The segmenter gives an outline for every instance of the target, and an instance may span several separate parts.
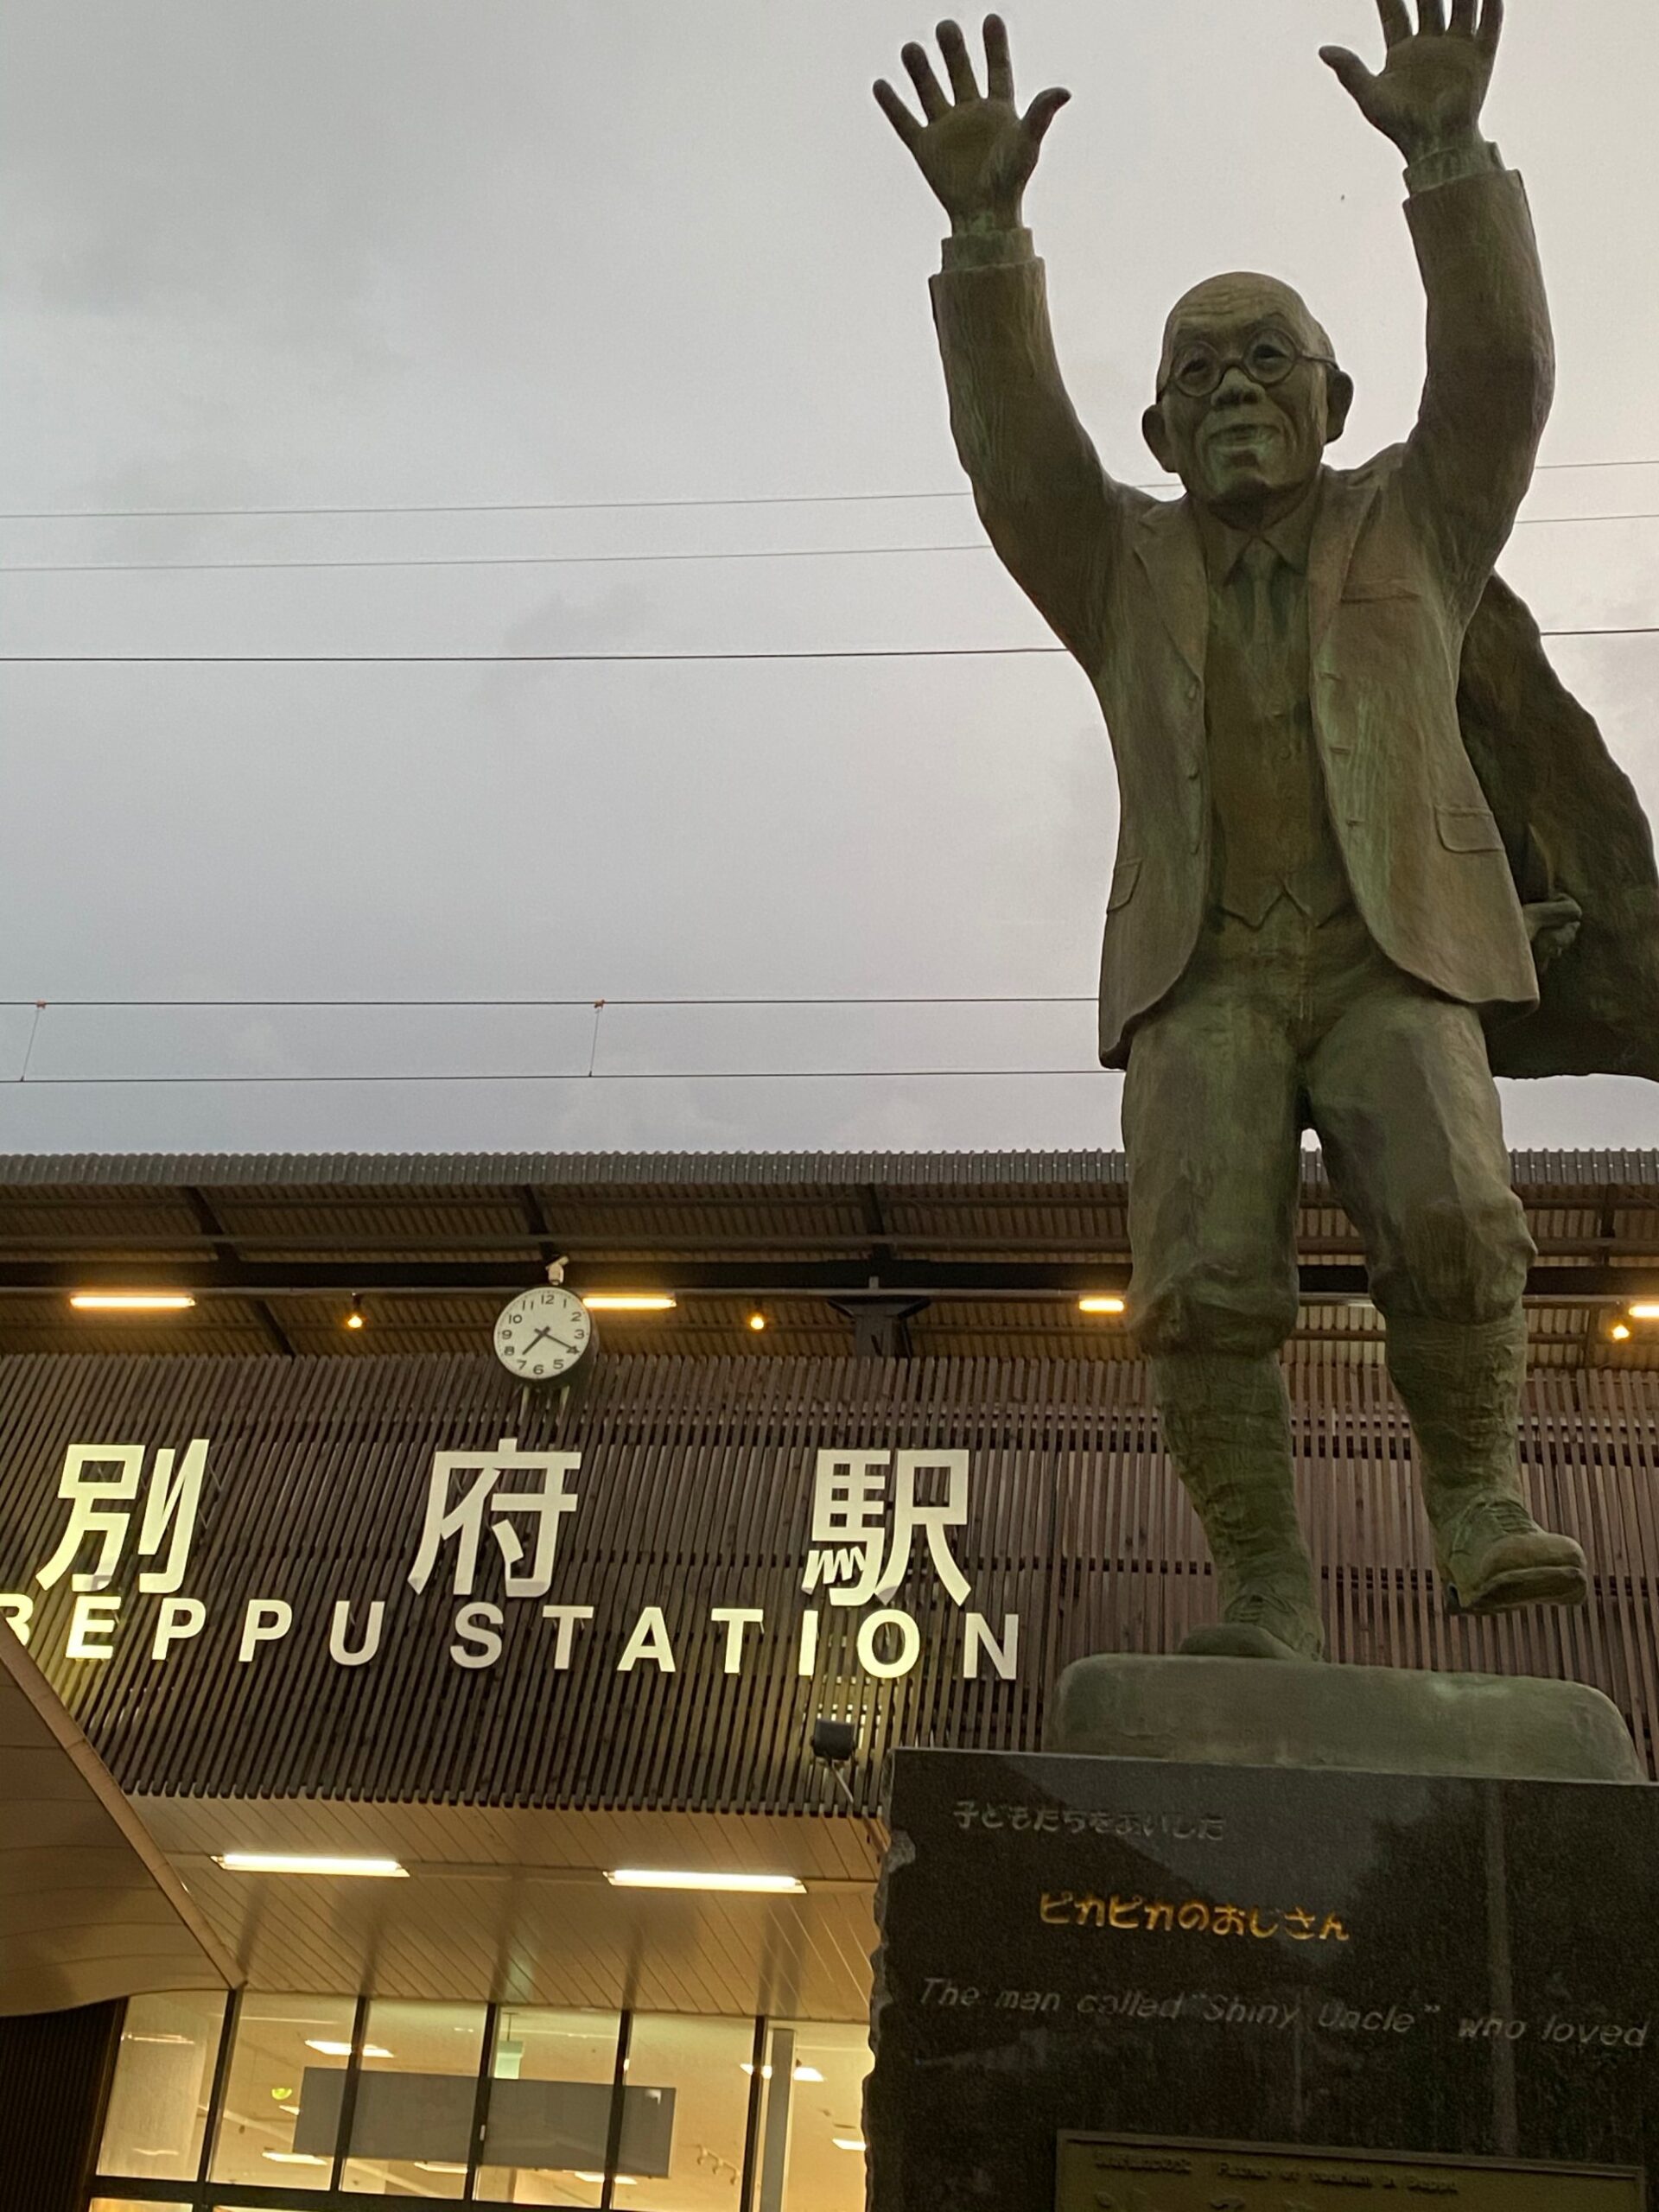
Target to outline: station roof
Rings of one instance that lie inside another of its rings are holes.
[[[857,1319],[889,1316],[918,1355],[1131,1357],[1124,1322],[1080,1315],[1078,1294],[1128,1289],[1126,1164],[1119,1152],[1037,1153],[650,1153],[23,1155],[0,1158],[0,1351],[324,1354],[481,1351],[500,1305],[564,1256],[575,1289],[659,1288],[677,1299],[672,1313],[606,1318],[606,1341],[614,1348],[702,1357],[848,1352]],[[1624,1306],[1659,1294],[1659,1151],[1519,1152],[1512,1166],[1540,1250],[1529,1292],[1535,1358],[1541,1363],[1659,1365],[1659,1325],[1611,1338]],[[1323,1358],[1375,1359],[1381,1325],[1367,1302],[1359,1238],[1307,1154],[1298,1231],[1304,1300],[1297,1340]],[[188,1313],[110,1316],[71,1311],[72,1289],[141,1286],[178,1287],[198,1300]],[[342,1326],[355,1296],[367,1325]]]

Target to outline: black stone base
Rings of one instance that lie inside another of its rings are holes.
[[[871,2212],[1287,2212],[1386,2200],[1546,2212],[1636,2212],[1648,2164],[1659,2171],[1659,1789],[1615,1783],[1518,1782],[1210,1766],[1081,1757],[905,1751],[894,1758],[868,2124]],[[1071,2149],[1067,2196],[1056,2196],[1059,2139],[1077,2133],[1131,2141]],[[1229,2145],[1277,2147],[1285,2156],[1243,2157]]]

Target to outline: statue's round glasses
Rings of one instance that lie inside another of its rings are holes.
[[[1213,395],[1231,367],[1240,366],[1256,385],[1269,389],[1284,382],[1300,363],[1306,361],[1335,368],[1337,364],[1327,357],[1305,353],[1280,334],[1261,332],[1243,352],[1225,353],[1200,341],[1181,347],[1171,373],[1157,391],[1160,401],[1172,387],[1186,397],[1200,401]]]

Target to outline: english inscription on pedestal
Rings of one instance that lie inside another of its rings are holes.
[[[894,1759],[868,2122],[873,2212],[1047,2212],[1063,2137],[1128,2137],[1155,2145],[1156,2170],[1061,2167],[1061,2212],[1287,2212],[1377,2196],[1508,2212],[1619,2212],[1645,2204],[1640,2177],[1659,2149],[1659,1791],[1636,1783],[1539,1783],[1185,1765],[1117,1758],[902,1751]],[[1236,2172],[1218,2174],[1205,2145],[1231,2145]]]

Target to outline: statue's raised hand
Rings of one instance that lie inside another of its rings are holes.
[[[920,123],[890,84],[881,79],[874,87],[875,97],[958,231],[1014,229],[1020,225],[1023,192],[1035,168],[1043,137],[1070,92],[1056,87],[1039,93],[1022,117],[1016,106],[1007,30],[1000,16],[991,16],[985,20],[986,92],[981,95],[962,30],[955,22],[940,22],[936,35],[952,92],[948,98],[922,45],[912,42],[900,55],[915,88],[925,119]]]
[[[1353,52],[1335,47],[1321,48],[1321,58],[1332,67],[1370,122],[1398,146],[1409,163],[1478,138],[1480,114],[1492,74],[1503,20],[1503,0],[1451,0],[1449,23],[1446,0],[1419,0],[1420,29],[1413,31],[1407,0],[1377,0],[1388,48],[1383,69],[1374,74]]]

